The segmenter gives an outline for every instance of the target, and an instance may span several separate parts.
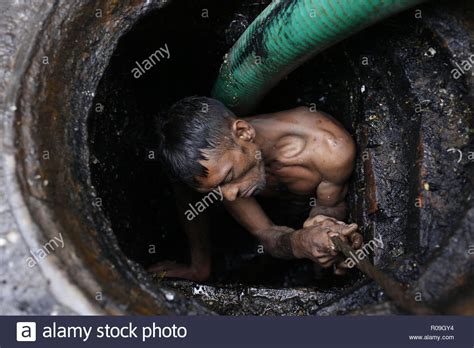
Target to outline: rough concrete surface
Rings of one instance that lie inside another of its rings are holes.
[[[38,266],[31,268],[27,267],[26,258],[30,255],[27,247],[18,231],[6,200],[4,186],[4,176],[2,168],[0,163],[0,278],[0,315],[63,315],[74,314],[71,310],[58,303],[51,294],[48,289],[48,285],[47,281],[43,276]]]
[[[26,263],[26,259],[29,255],[29,251],[18,230],[9,207],[5,193],[4,172],[0,161],[0,315],[37,315],[44,314],[61,315],[74,314],[71,310],[58,303],[50,293],[47,281],[42,274],[38,266],[29,269]],[[21,25],[22,9],[26,6],[32,6],[25,2],[1,2],[0,9],[3,18],[1,22],[0,32],[6,32],[12,25]],[[18,51],[20,37],[9,37],[2,37],[0,44],[1,67],[11,65]],[[0,86],[0,102],[3,103],[5,85],[9,76],[2,75]],[[29,23],[24,26],[24,32],[31,28]],[[2,127],[0,127],[0,139],[3,139]],[[8,69],[0,69],[4,72],[8,73]]]

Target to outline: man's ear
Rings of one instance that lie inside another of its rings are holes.
[[[250,142],[252,142],[255,137],[255,129],[247,122],[243,120],[239,119],[238,119],[233,122],[232,127],[232,133],[235,138],[245,141]]]

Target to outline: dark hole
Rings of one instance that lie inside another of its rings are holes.
[[[180,98],[191,95],[209,95],[224,55],[246,27],[270,1],[231,1],[224,4],[219,1],[205,1],[197,5],[191,1],[172,3],[165,8],[154,12],[135,25],[132,30],[121,39],[97,90],[89,121],[92,179],[102,201],[103,209],[109,218],[122,250],[128,257],[146,267],[161,260],[173,260],[189,263],[189,246],[179,225],[173,197],[168,180],[157,159],[154,127],[155,118],[162,116],[168,107]],[[210,208],[213,268],[212,283],[242,283],[275,286],[294,286],[309,285],[330,286],[348,281],[334,281],[334,277],[325,277],[326,270],[316,278],[312,263],[308,261],[287,261],[275,259],[262,254],[258,241],[236,224],[221,205],[215,204]],[[259,111],[264,112],[287,109],[304,103],[302,99],[297,100],[297,92],[289,93],[285,87],[263,103]],[[163,59],[138,78],[133,77],[132,69],[160,47],[169,46],[170,59]],[[281,217],[282,206],[272,206],[266,210],[277,223],[299,227],[304,222],[302,215]],[[300,89],[293,84],[292,89]]]

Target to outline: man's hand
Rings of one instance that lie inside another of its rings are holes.
[[[180,278],[200,282],[204,281],[208,279],[210,275],[210,267],[202,266],[191,266],[184,264],[177,263],[173,261],[163,261],[153,265],[147,269],[149,273],[157,274],[159,277]]]
[[[292,238],[292,244],[293,254],[298,258],[308,258],[316,262],[326,269],[337,262],[335,273],[344,275],[346,266],[343,259],[341,262],[335,247],[329,238],[336,235],[344,241],[349,239],[355,249],[360,248],[362,244],[362,236],[356,232],[358,227],[355,223],[349,225],[330,217],[320,215],[307,219],[303,229],[294,232]]]
[[[336,224],[340,226],[351,226],[353,225],[358,226],[355,224],[348,225],[342,221],[337,220],[329,216],[318,215],[313,217],[308,218],[304,223],[303,227],[309,227],[319,223],[321,223],[326,226],[328,226]],[[363,242],[363,238],[361,234],[357,232],[353,232],[348,236],[352,246],[354,249],[358,249],[362,246]],[[324,222],[328,220],[330,222]]]

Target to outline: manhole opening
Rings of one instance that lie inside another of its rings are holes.
[[[441,116],[449,112],[452,124],[464,124],[467,118],[462,86],[451,78],[448,68],[452,55],[440,42],[429,25],[407,13],[392,18],[350,38],[317,56],[284,79],[260,104],[257,113],[280,111],[301,105],[314,106],[335,116],[355,138],[358,148],[356,167],[348,196],[352,220],[358,223],[366,241],[378,236],[384,239],[384,247],[376,251],[373,262],[406,283],[420,277],[420,264],[425,264],[453,231],[463,213],[469,185],[462,175],[436,171],[441,163],[452,167],[452,159],[442,146],[457,136],[456,129],[443,130]],[[179,224],[170,184],[156,157],[149,157],[157,149],[153,123],[178,99],[191,95],[209,95],[223,57],[245,27],[270,1],[241,1],[193,3],[176,2],[143,18],[120,41],[97,90],[89,117],[89,139],[91,154],[91,178],[123,253],[129,258],[145,267],[162,260],[189,262],[189,247]],[[362,282],[357,270],[342,278],[333,276],[330,269],[317,274],[310,261],[283,261],[260,254],[258,241],[240,228],[218,203],[207,210],[211,215],[213,273],[209,284],[285,288],[307,287],[337,294]],[[170,59],[164,58],[135,77],[133,69],[161,47],[169,49]],[[296,227],[303,222],[281,216],[286,207],[267,212],[276,223]],[[353,303],[368,303],[379,300],[382,295],[375,293],[355,298]],[[436,162],[424,156],[423,151],[437,153]],[[411,82],[424,81],[429,76],[429,89]],[[423,114],[415,110],[419,103],[425,107]],[[430,200],[449,204],[425,204]],[[440,97],[444,102],[443,110],[438,107]],[[446,93],[456,98],[447,100]]]
[[[180,262],[189,262],[189,248],[184,234],[179,225],[169,181],[156,155],[155,119],[163,114],[172,103],[183,97],[191,95],[209,95],[224,55],[246,26],[269,2],[236,1],[224,4],[217,1],[208,1],[206,6],[188,1],[183,12],[183,5],[173,2],[165,8],[151,13],[136,24],[131,31],[122,37],[99,84],[89,117],[89,139],[91,154],[91,170],[92,182],[98,193],[103,209],[110,220],[122,250],[129,258],[146,267],[161,260],[174,260]],[[235,222],[219,203],[210,208],[213,272],[210,282],[214,284],[245,284],[278,287],[315,286],[322,288],[340,287],[352,283],[356,277],[337,278],[332,275],[330,270],[315,270],[312,262],[305,260],[284,261],[262,254],[259,242]],[[286,109],[310,103],[298,97],[299,92],[288,95],[288,87],[300,92],[305,89],[296,78],[293,83],[274,93],[262,103],[259,111],[266,112]],[[283,204],[266,211],[279,224],[300,227],[305,218],[289,214],[282,218],[280,213],[286,209]],[[160,48],[170,52],[146,70],[142,62]]]

